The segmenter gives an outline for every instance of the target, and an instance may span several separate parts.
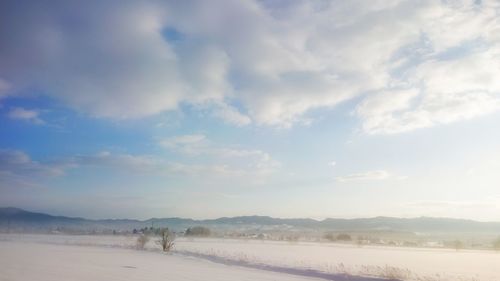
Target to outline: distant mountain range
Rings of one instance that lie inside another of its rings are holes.
[[[147,220],[115,219],[93,220],[76,217],[55,216],[47,214],[31,212],[17,208],[7,207],[9,208],[0,208],[0,231],[75,231],[95,231],[99,232],[112,230],[125,231],[153,226],[158,227],[167,227],[181,232],[188,227],[199,225],[223,229],[287,229],[333,231],[394,231],[432,233],[467,232],[500,233],[500,222],[482,222],[460,219],[423,217],[411,218],[378,217],[370,218],[348,219],[336,219],[330,218],[322,220],[316,220],[307,218],[291,219],[274,218],[266,216],[252,216],[224,217],[215,219],[199,220],[180,218],[152,218]]]

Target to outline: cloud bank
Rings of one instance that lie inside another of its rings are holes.
[[[342,101],[363,97],[354,114],[360,119],[363,131],[372,134],[390,134],[459,121],[498,111],[500,88],[500,3],[494,0],[414,1],[405,0],[371,1],[369,6],[363,1],[108,1],[104,2],[42,1],[1,1],[0,10],[0,98],[26,95],[29,89],[58,100],[77,110],[93,116],[109,118],[140,118],[180,108],[183,103],[209,108],[214,115],[231,124],[241,126],[253,124],[288,127],[302,121],[312,109],[333,107]]]

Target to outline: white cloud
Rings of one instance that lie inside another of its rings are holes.
[[[178,102],[182,100],[182,84],[176,64],[176,57],[170,46],[162,37],[160,32],[165,18],[164,11],[155,8],[152,4],[136,5],[126,4],[114,5],[110,2],[83,6],[62,1],[49,3],[42,5],[12,5],[2,8],[2,20],[9,29],[4,29],[0,35],[4,44],[0,53],[1,66],[0,72],[8,82],[20,87],[28,87],[40,89],[47,94],[63,101],[77,109],[97,116],[118,118],[137,117],[153,114],[164,110],[175,109]],[[72,24],[66,21],[70,18],[86,24]]]
[[[194,134],[190,135],[184,135],[176,136],[164,139],[158,143],[163,147],[171,150],[178,151],[189,154],[199,154],[201,149],[206,146],[206,139],[205,135],[199,134]]]
[[[163,147],[175,152],[179,152],[194,157],[207,156],[212,163],[210,167],[217,167],[217,170],[222,171],[221,166],[226,170],[231,167],[235,167],[242,170],[246,170],[261,174],[271,173],[282,165],[279,162],[273,159],[270,154],[261,150],[251,149],[233,148],[229,146],[223,147],[214,144],[203,135],[197,134],[191,135],[183,135],[171,137],[160,141],[159,144]],[[193,170],[203,170],[198,167],[193,166]]]
[[[16,119],[21,120],[28,121],[38,125],[45,124],[44,120],[43,120],[39,117],[40,113],[40,111],[39,110],[20,108],[22,107],[15,107],[10,110],[7,114],[8,117],[12,119]]]
[[[495,33],[500,27],[498,19],[498,4],[485,0],[481,7],[466,1],[458,1],[454,5],[441,7],[428,14],[442,16],[423,25],[430,28],[426,34],[431,48],[425,52],[420,62],[406,66],[399,80],[395,81],[406,88],[406,90],[397,89],[368,96],[356,109],[357,115],[362,118],[364,131],[370,133],[396,133],[469,119],[491,113],[500,109],[500,82],[496,79],[500,74],[500,39]]]
[[[365,132],[372,134],[382,133],[387,134],[399,133],[432,126],[451,123],[456,121],[469,119],[490,113],[500,108],[500,99],[493,94],[478,91],[478,92],[455,93],[444,95],[427,95],[421,96],[417,101],[416,96],[410,95],[400,92],[392,92],[394,98],[387,96],[385,93],[367,98],[357,109],[357,114],[363,118],[363,128]],[[400,103],[398,108],[389,109],[392,102]],[[380,101],[380,105],[376,105],[376,101]]]
[[[316,108],[332,107],[343,101],[367,94],[358,112],[367,133],[394,133],[472,118],[497,110],[500,36],[499,3],[493,0],[421,1],[371,1],[369,6],[363,1],[293,1],[289,2],[255,1],[240,2],[220,0],[208,3],[204,1],[123,2],[49,2],[43,5],[11,5],[1,8],[1,24],[10,28],[0,31],[0,40],[5,43],[0,50],[0,96],[19,94],[25,88],[36,89],[77,109],[95,116],[115,118],[137,118],[179,108],[179,104],[208,105],[213,108],[213,115],[238,126],[254,123],[274,126],[289,127],[307,118],[306,114]],[[228,100],[237,102],[238,109],[227,104]],[[88,24],[73,24],[69,19]]]
[[[365,181],[376,181],[392,179],[403,179],[406,177],[398,177],[393,175],[387,171],[383,170],[372,170],[374,171],[370,171],[364,172],[351,174],[337,177],[336,180],[340,182]]]
[[[250,118],[246,115],[245,115],[240,112],[235,108],[224,103],[221,103],[215,107],[214,111],[214,115],[218,117],[228,123],[231,124],[238,126],[244,126],[249,124],[252,122]]]
[[[409,89],[407,90],[392,91],[382,92],[371,96],[363,100],[357,108],[357,114],[364,117],[380,116],[383,115],[404,110],[410,107],[410,103],[414,98],[418,96],[419,92],[415,89]]]

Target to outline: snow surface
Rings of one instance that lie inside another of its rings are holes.
[[[19,274],[27,274],[31,271],[45,267],[51,268],[46,273],[50,276],[59,276],[59,271],[74,267],[72,260],[81,258],[83,265],[79,272],[86,278],[61,280],[103,280],[97,274],[91,279],[87,278],[95,266],[104,274],[116,275],[118,279],[106,278],[111,280],[156,280],[156,275],[164,277],[170,274],[168,280],[227,280],[218,278],[220,272],[227,272],[227,277],[233,280],[309,280],[313,277],[320,278],[314,280],[361,281],[374,280],[372,276],[395,277],[405,280],[446,281],[500,281],[500,253],[492,251],[481,251],[385,247],[375,247],[322,243],[287,242],[221,239],[193,239],[177,238],[174,253],[170,255],[161,254],[153,239],[147,246],[147,251],[133,250],[137,236],[15,235],[1,234],[0,242],[0,280],[32,280],[16,277],[16,266]],[[135,269],[135,272],[146,271],[142,273],[132,273],[125,279],[119,278],[128,269]],[[27,270],[20,272],[20,266],[27,260],[32,263]],[[62,269],[55,269],[58,263],[64,265]],[[17,257],[15,261],[11,261],[11,256]],[[11,279],[2,279],[5,274]],[[37,278],[33,280],[55,280]],[[353,277],[345,274],[358,275]],[[35,259],[37,255],[42,259]]]
[[[463,250],[397,247],[367,246],[360,247],[353,245],[326,243],[308,243],[304,242],[294,243],[274,241],[260,241],[252,240],[248,241],[219,239],[178,239],[176,246],[176,251],[223,257],[234,259],[242,258],[253,263],[269,264],[299,268],[306,268],[329,272],[345,271],[354,274],[364,273],[381,274],[387,266],[400,269],[407,280],[439,280],[454,281],[463,280],[486,281],[500,281],[500,252],[475,250]]]
[[[21,241],[0,241],[0,281],[54,281],[58,280],[71,281],[103,280],[110,281],[130,280],[153,281],[158,280],[185,281],[228,281],[243,280],[284,281],[317,280],[317,279],[246,268],[242,267],[227,266],[200,259],[164,254],[153,252],[114,248],[88,247],[20,242]]]

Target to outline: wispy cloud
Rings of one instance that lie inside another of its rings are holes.
[[[235,108],[225,103],[219,103],[215,107],[213,111],[215,116],[216,116],[225,121],[226,123],[238,126],[239,127],[247,125],[251,123],[252,121],[250,117],[242,113]]]
[[[39,176],[46,177],[57,176],[63,174],[66,166],[62,164],[58,163],[53,163],[49,162],[45,163],[41,163],[33,160],[29,155],[22,151],[16,150],[0,149],[0,170],[5,173],[9,173],[17,175]]]
[[[40,111],[35,109],[27,109],[20,107],[15,107],[10,110],[7,114],[8,118],[31,122],[35,124],[40,125],[45,124],[45,121],[40,118]]]
[[[45,161],[47,162],[39,162],[32,159],[29,155],[22,151],[18,150],[0,149],[0,187],[5,188],[28,187],[34,187],[39,186],[42,181],[52,178],[62,176],[70,165],[66,163]]]
[[[212,164],[203,168],[198,166],[193,166],[192,170],[202,170],[211,169],[218,170],[222,172],[234,167],[241,171],[247,171],[259,174],[269,173],[275,170],[281,166],[279,162],[273,159],[270,154],[261,150],[253,149],[234,148],[230,146],[220,146],[213,143],[204,135],[196,134],[191,135],[184,135],[176,136],[164,139],[159,142],[160,145],[172,151],[181,153],[192,157],[203,156],[209,157],[209,159]],[[185,168],[185,164],[179,167]]]
[[[220,148],[208,145],[201,148],[186,148],[185,145],[201,142],[206,138],[202,135],[189,135],[170,138],[166,147],[173,149],[178,149],[190,157],[196,157],[201,155],[208,156],[204,164],[192,164],[190,160],[186,162],[182,160],[174,161],[157,156],[142,154],[137,155],[104,151],[92,154],[58,157],[41,161],[35,161],[25,152],[18,150],[12,150],[0,149],[0,173],[2,177],[0,185],[4,187],[8,185],[15,186],[35,186],[39,183],[52,178],[64,176],[68,170],[83,168],[105,168],[116,172],[125,173],[148,174],[156,177],[193,176],[201,180],[213,178],[218,179],[230,178],[234,180],[253,179],[261,180],[275,171],[281,165],[266,153],[259,150],[243,150]]]
[[[163,161],[154,156],[146,155],[140,155],[122,154],[112,153],[108,151],[102,151],[98,153],[90,155],[78,155],[62,160],[62,161],[67,163],[74,167],[86,166],[101,167],[107,167],[122,170],[137,172],[151,172],[159,170]]]
[[[379,181],[392,179],[396,179],[400,180],[405,179],[407,178],[403,176],[396,176],[385,170],[372,170],[374,171],[369,171],[351,174],[337,177],[336,180],[340,182],[366,181]]]
[[[159,143],[161,146],[170,150],[176,151],[189,154],[198,154],[202,152],[206,148],[207,144],[207,140],[205,135],[199,134],[193,134],[189,135],[185,135],[175,136],[163,139]]]
[[[79,155],[67,157],[61,157],[36,161],[31,158],[27,153],[17,150],[0,149],[0,170],[1,178],[0,185],[13,187],[18,186],[36,186],[45,181],[54,178],[64,176],[68,170],[86,167],[108,168],[118,171],[145,173],[164,173],[164,169],[167,165],[163,160],[147,155],[115,154],[105,151],[94,154],[86,155]]]

